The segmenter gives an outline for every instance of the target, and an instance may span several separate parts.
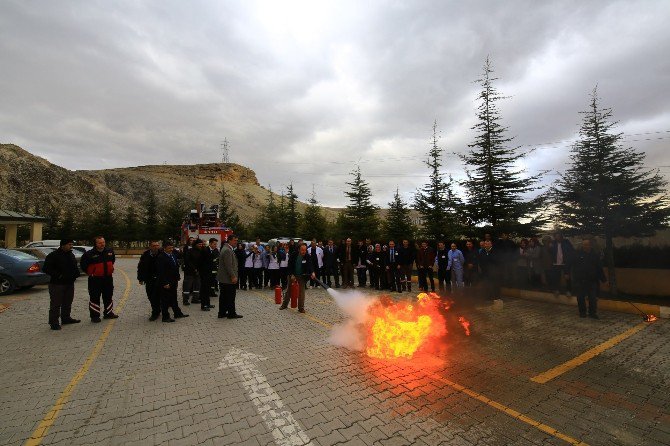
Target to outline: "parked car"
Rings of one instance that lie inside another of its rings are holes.
[[[34,256],[27,253],[11,249],[0,249],[0,295],[5,295],[13,292],[18,289],[29,288],[35,285],[46,284],[50,281],[50,277],[46,274],[42,272],[43,261]]]
[[[48,254],[56,250],[56,247],[48,246],[41,247],[17,248],[12,248],[13,250],[26,253],[34,256],[41,260],[44,260]]]
[[[29,243],[22,247],[23,248],[45,247],[51,247],[58,248],[60,245],[60,240],[42,240],[38,241],[34,241]]]

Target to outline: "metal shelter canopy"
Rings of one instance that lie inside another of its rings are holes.
[[[49,218],[38,216],[7,210],[0,209],[0,225],[5,226],[5,247],[8,248],[16,247],[17,243],[17,231],[19,225],[28,224],[30,225],[30,241],[42,240],[42,232],[43,224],[49,221]]]

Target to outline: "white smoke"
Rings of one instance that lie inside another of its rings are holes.
[[[343,323],[335,325],[330,333],[329,342],[334,345],[346,348],[351,350],[362,351],[365,346],[365,331],[362,329],[368,317],[368,308],[375,302],[375,298],[356,291],[336,291],[331,288],[326,291],[332,296],[339,308],[343,311],[347,318]]]

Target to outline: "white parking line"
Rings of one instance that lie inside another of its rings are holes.
[[[219,365],[218,369],[232,368],[241,376],[243,385],[247,391],[259,414],[272,434],[277,444],[281,446],[289,446],[312,445],[311,441],[294,418],[291,412],[284,409],[284,405],[280,397],[270,385],[267,379],[256,367],[256,362],[268,359],[267,358],[233,347],[223,359]]]

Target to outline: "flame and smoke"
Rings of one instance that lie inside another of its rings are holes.
[[[450,303],[445,303],[438,295],[422,293],[418,295],[416,302],[396,301],[387,296],[373,298],[360,293],[341,293],[329,290],[336,302],[349,318],[342,324],[335,327],[330,335],[333,344],[356,350],[364,350],[368,356],[382,359],[411,358],[418,352],[436,353],[441,343],[440,339],[447,335],[447,326],[444,314],[450,307]],[[469,323],[462,315],[458,320],[466,335],[470,334]]]

